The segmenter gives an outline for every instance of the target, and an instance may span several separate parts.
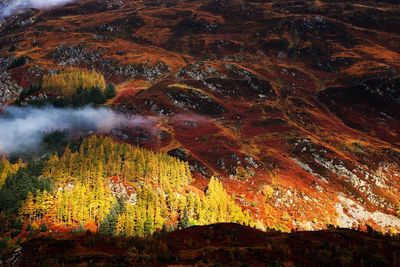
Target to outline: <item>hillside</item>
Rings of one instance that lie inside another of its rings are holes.
[[[82,264],[91,264],[111,266],[124,266],[134,264],[152,266],[178,265],[183,266],[239,266],[243,265],[250,266],[271,265],[300,266],[386,266],[391,263],[395,266],[399,260],[399,241],[373,233],[362,233],[352,230],[341,229],[310,232],[299,232],[287,234],[277,233],[267,233],[247,227],[231,224],[215,224],[207,226],[197,226],[170,233],[158,234],[151,240],[106,238],[91,233],[63,235],[53,237],[39,236],[27,242],[22,246],[22,250],[13,256],[19,264],[34,266],[40,266],[44,264],[55,266],[67,265],[72,266],[82,266]]]
[[[105,134],[119,141],[169,155],[188,163],[193,179],[189,185],[203,194],[212,176],[216,176],[235,203],[251,216],[258,228],[284,231],[325,229],[332,225],[348,228],[365,229],[367,224],[380,231],[395,233],[400,229],[400,220],[396,215],[400,198],[400,8],[396,1],[361,0],[357,1],[310,0],[296,1],[272,0],[205,0],[201,1],[153,0],[133,1],[85,0],[48,10],[30,9],[0,21],[0,103],[11,104],[30,83],[38,83],[43,76],[74,67],[93,69],[104,75],[106,82],[115,84],[119,95],[105,104],[118,113],[128,116],[139,116],[146,123],[116,127]],[[107,173],[108,180],[113,173]]]

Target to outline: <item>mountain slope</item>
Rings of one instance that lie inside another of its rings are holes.
[[[8,89],[7,95],[20,91],[20,86],[27,88],[31,81],[38,81],[41,75],[72,67],[94,68],[104,74],[107,80],[118,84],[119,94],[109,105],[120,112],[152,117],[159,123],[155,126],[115,129],[110,133],[123,141],[162,151],[189,161],[192,171],[197,174],[196,186],[203,190],[210,175],[221,176],[226,189],[235,195],[237,202],[270,227],[279,225],[283,229],[320,229],[332,224],[350,227],[369,223],[379,228],[400,227],[400,220],[393,216],[400,197],[400,124],[399,120],[400,10],[394,1],[214,1],[85,1],[45,11],[28,10],[5,20],[0,26],[1,68],[4,74],[0,85]]]

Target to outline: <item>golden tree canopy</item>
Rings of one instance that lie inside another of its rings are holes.
[[[78,68],[75,69],[65,70],[58,74],[48,75],[43,76],[43,89],[47,92],[65,96],[71,96],[75,93],[76,89],[80,87],[89,89],[96,86],[103,90],[105,89],[106,83],[103,75],[99,73],[94,70],[90,70]]]

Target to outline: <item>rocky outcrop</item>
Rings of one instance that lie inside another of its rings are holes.
[[[58,65],[65,66],[71,66],[83,64],[94,64],[97,60],[103,56],[104,52],[100,49],[91,50],[83,46],[79,45],[76,46],[68,44],[60,44],[57,48],[52,55],[53,59]]]
[[[394,227],[400,229],[400,219],[392,215],[383,213],[379,211],[371,212],[367,210],[359,204],[352,200],[348,198],[343,194],[339,192],[338,197],[339,202],[335,203],[335,207],[338,213],[337,224],[342,227],[349,228],[355,227],[362,226],[366,224],[371,220],[377,225],[383,229],[390,230],[388,229]]]
[[[137,200],[137,196],[135,188],[132,185],[123,183],[117,179],[113,178],[108,182],[108,186],[111,192],[114,196],[118,198],[122,198],[133,205],[136,205]]]
[[[222,114],[225,110],[223,106],[219,103],[215,101],[209,96],[201,92],[196,90],[177,88],[172,87],[167,89],[166,95],[169,100],[176,106],[186,111],[190,111],[206,115],[218,115]]]
[[[23,88],[11,80],[11,79],[10,75],[6,72],[2,72],[0,75],[0,108],[5,104],[8,102],[13,100],[18,97],[18,95],[22,92]]]
[[[188,161],[190,157],[190,153],[189,155],[182,147],[178,147],[178,148],[168,151],[168,155],[178,158],[181,160],[186,161]]]
[[[152,66],[148,66],[141,64],[136,65],[136,64],[117,66],[111,66],[109,67],[117,73],[115,74],[126,76],[128,80],[129,79],[138,78],[143,78],[147,80],[152,81],[160,78],[170,73],[170,67],[164,62],[157,62],[156,64]]]

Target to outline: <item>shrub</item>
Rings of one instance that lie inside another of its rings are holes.
[[[71,231],[69,232],[74,233],[84,233],[85,231],[85,230],[82,224],[80,224],[79,227],[78,227],[71,229]]]
[[[272,197],[274,192],[274,191],[273,187],[269,185],[264,185],[266,186],[263,186],[262,190],[262,194],[268,199]]]
[[[244,180],[248,178],[248,174],[246,170],[245,170],[243,166],[238,166],[236,169],[236,175],[238,179]]]

